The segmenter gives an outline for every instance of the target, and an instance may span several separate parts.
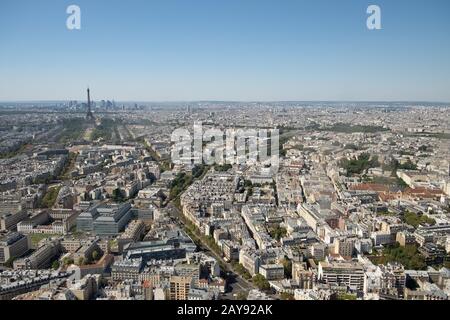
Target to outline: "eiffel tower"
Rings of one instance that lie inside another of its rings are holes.
[[[95,121],[95,118],[91,110],[90,90],[88,86],[87,91],[87,105],[88,111],[87,109],[86,119],[90,121]]]

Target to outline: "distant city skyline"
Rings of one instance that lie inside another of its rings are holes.
[[[109,101],[117,103],[144,103],[155,104],[153,103],[172,104],[197,103],[269,103],[267,104],[276,103],[295,103],[306,104],[310,103],[313,104],[324,103],[331,104],[342,103],[359,104],[363,105],[368,103],[371,104],[399,104],[403,103],[408,104],[425,104],[436,105],[443,104],[448,105],[450,101],[414,100],[416,101],[398,100],[383,101],[379,100],[334,100],[149,100],[145,101],[133,100],[118,100],[110,98],[100,98],[90,100],[97,103],[103,101]],[[74,99],[42,100],[0,100],[2,104],[8,103],[17,104],[15,103],[34,104],[63,103],[72,101],[85,102],[86,98],[81,98],[79,99]]]
[[[388,0],[318,1],[244,1],[149,1],[137,0],[125,2],[93,1],[55,1],[3,0],[0,6],[0,73],[0,102],[85,100],[85,89],[90,85],[93,101],[112,99],[118,102],[175,102],[210,101],[273,102],[279,101],[332,102],[450,102],[450,21],[447,16],[450,11],[450,2],[445,0],[424,1]],[[81,30],[67,30],[66,25],[66,8],[73,3],[81,8]],[[383,30],[367,30],[367,7],[372,4],[380,5]]]

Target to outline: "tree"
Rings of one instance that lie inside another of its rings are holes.
[[[63,264],[66,266],[73,264],[74,262],[73,258],[69,258],[67,257],[63,259]]]
[[[237,300],[247,300],[248,294],[247,292],[243,291],[242,291],[238,293],[236,297]]]
[[[99,254],[97,250],[94,250],[92,253],[92,259],[93,261],[97,261],[99,257]]]
[[[175,199],[182,192],[192,183],[193,179],[193,177],[183,172],[179,172],[181,173],[178,173],[174,180],[172,181],[171,186],[169,198],[171,199]]]
[[[450,259],[449,261],[445,261],[444,263],[444,267],[448,269],[450,269]]]
[[[58,260],[54,260],[56,261],[53,261],[52,265],[52,269],[57,270],[60,266],[60,262]]]
[[[340,293],[339,295],[338,293],[337,300],[356,300],[357,298],[357,296],[353,294],[345,293]]]
[[[374,257],[374,264],[381,264],[385,265],[390,262],[397,262],[402,264],[406,269],[415,270],[423,270],[427,267],[424,257],[418,252],[417,245],[406,245],[405,247],[401,247],[397,241],[394,245],[388,246],[384,248],[382,253],[380,256]]]
[[[409,158],[407,161],[407,162],[398,165],[398,169],[409,170],[417,170],[417,165],[413,163]]]
[[[124,198],[120,189],[119,188],[115,188],[117,189],[114,189],[112,195],[112,199],[116,202],[123,202],[124,200]]]
[[[13,268],[13,263],[15,259],[15,257],[11,257],[4,263],[4,267],[5,266],[9,268]]]
[[[223,164],[225,165],[215,165],[214,168],[215,171],[223,172],[227,171],[232,168],[232,165],[228,164]]]
[[[282,262],[284,269],[285,277],[290,279],[291,277],[292,279],[292,262],[289,258],[285,257],[282,261]]]
[[[424,215],[419,215],[412,212],[407,211],[404,215],[403,217],[403,221],[408,224],[416,228],[422,224],[426,224],[433,225],[437,222],[435,220]]]
[[[282,300],[295,300],[293,295],[289,293],[285,292],[282,292],[280,296]]]
[[[233,269],[240,275],[245,279],[248,280],[252,279],[250,274],[245,268],[243,265],[236,262],[234,262],[233,265]]]
[[[344,149],[349,150],[358,150],[358,146],[356,146],[356,145],[352,143],[349,143],[345,145]]]
[[[78,265],[81,266],[85,264],[85,258],[84,257],[80,257],[78,260]]]
[[[378,160],[378,156],[375,155],[371,157],[370,153],[362,153],[356,158],[349,159],[345,158],[341,159],[340,166],[346,170],[348,176],[352,176],[354,174],[362,174],[366,170],[370,168],[378,167],[380,164]]]
[[[61,187],[54,187],[49,189],[43,198],[41,203],[43,208],[52,208],[55,203]]]
[[[278,241],[287,234],[287,230],[285,228],[281,227],[278,225],[269,231],[271,237]]]
[[[256,274],[252,279],[253,283],[261,290],[266,291],[270,290],[270,285],[266,278],[262,275],[260,274]]]

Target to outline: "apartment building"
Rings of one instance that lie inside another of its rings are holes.
[[[323,283],[332,284],[330,285],[346,286],[353,290],[363,290],[364,286],[364,271],[362,265],[356,262],[348,262],[334,261],[330,262],[326,261],[320,261],[318,268],[318,280]]]
[[[0,234],[0,263],[4,263],[8,261],[13,258],[19,257],[28,251],[30,247],[30,241],[29,237],[20,233],[14,232],[4,234]]]
[[[14,261],[14,269],[37,269],[46,268],[50,266],[52,261],[56,256],[60,254],[62,248],[59,240],[55,240],[47,243],[40,247],[30,255],[21,259]]]

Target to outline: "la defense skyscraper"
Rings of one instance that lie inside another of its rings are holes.
[[[92,121],[96,120],[95,119],[94,115],[92,113],[91,108],[90,91],[89,86],[87,89],[87,110],[86,119]]]

